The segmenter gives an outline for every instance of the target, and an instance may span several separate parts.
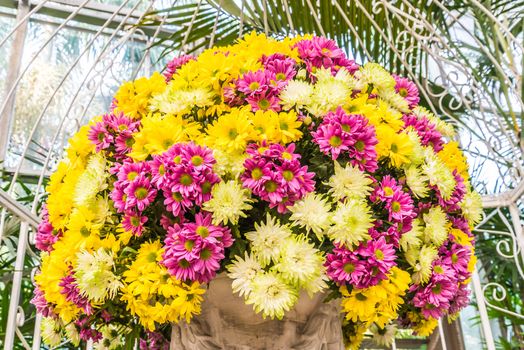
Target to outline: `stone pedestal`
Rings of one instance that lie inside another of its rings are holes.
[[[260,314],[255,314],[251,305],[246,305],[243,299],[232,292],[231,281],[228,277],[222,274],[211,282],[208,290],[204,296],[201,315],[194,317],[189,325],[184,322],[173,325],[170,350],[217,350],[221,349],[234,350],[287,350],[291,349],[310,350],[344,350],[341,333],[341,315],[337,300],[328,303],[322,303],[324,295],[319,294],[311,298],[305,293],[301,295],[296,306],[288,312],[283,320],[264,320]]]

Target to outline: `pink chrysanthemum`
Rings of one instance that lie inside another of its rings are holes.
[[[237,90],[243,93],[248,96],[261,95],[269,90],[269,85],[268,76],[262,69],[257,71],[251,71],[246,73],[240,78],[236,82],[236,86]]]
[[[471,275],[468,269],[468,265],[472,255],[471,247],[461,245],[459,244],[453,243],[449,249],[445,244],[439,249],[439,253],[442,257],[442,264],[447,266],[454,270],[458,281],[463,282],[467,280]]]
[[[284,55],[278,53],[268,56],[263,56],[261,60],[266,70],[270,72],[274,75],[275,80],[284,82],[292,79],[296,75],[295,64],[294,60]]]
[[[127,210],[124,214],[122,222],[122,226],[126,231],[130,232],[136,236],[141,236],[144,230],[144,225],[148,220],[147,216],[142,215],[131,210]]]
[[[307,166],[302,166],[297,155],[293,153],[294,149],[294,144],[290,145],[286,148],[278,144],[272,144],[261,152],[256,145],[250,145],[247,151],[250,156],[244,163],[245,171],[241,177],[244,187],[249,188],[252,192],[263,200],[269,202],[271,208],[277,207],[277,210],[281,213],[287,212],[287,207],[314,190],[315,183],[313,179],[314,174],[308,171]]]
[[[38,313],[45,317],[56,317],[56,315],[51,304],[49,304],[45,298],[44,292],[36,285],[34,289],[34,295],[30,302],[34,305]]]
[[[108,148],[112,143],[114,139],[112,135],[108,131],[105,126],[103,122],[98,122],[91,126],[88,134],[88,138],[96,147],[96,151],[99,152]]]
[[[374,146],[378,143],[376,136],[374,127],[368,123],[367,119],[361,115],[355,114],[348,114],[340,107],[334,112],[330,112],[326,115],[316,131],[312,132],[313,141],[319,145],[321,151],[335,160],[342,155],[347,156],[351,164],[358,167],[364,171],[374,172],[377,168],[377,154]]]
[[[364,261],[360,259],[356,252],[351,251],[344,247],[336,245],[332,253],[327,254],[325,264],[327,270],[327,274],[330,279],[339,284],[348,283],[355,286],[361,285],[360,281],[369,273],[366,269],[367,267]]]
[[[314,67],[321,68],[319,67],[330,68],[338,65],[341,60],[347,59],[343,51],[336,45],[335,41],[322,37],[314,37],[309,40],[303,40],[297,43],[296,46],[298,50],[299,57],[305,62],[309,72]]]
[[[422,145],[427,146],[432,146],[435,152],[439,152],[443,147],[444,141],[440,132],[436,128],[435,124],[431,123],[428,118],[423,116],[419,117],[415,115],[404,115],[403,120],[405,124],[405,128],[412,127],[417,133],[420,139]]]
[[[176,73],[177,69],[178,69],[191,60],[192,60],[196,59],[192,56],[190,55],[182,55],[178,57],[176,57],[169,62],[168,63],[165,70],[163,74],[167,82],[171,81],[173,75]]]
[[[84,341],[91,341],[95,342],[95,343],[103,338],[102,333],[97,330],[93,327],[93,321],[92,317],[82,316],[77,320],[73,323],[79,328],[79,334],[80,338]]]
[[[401,96],[407,101],[410,108],[413,108],[417,106],[420,100],[419,96],[419,92],[417,87],[415,83],[406,78],[400,77],[394,74],[393,76],[396,82],[395,89],[397,93]]]
[[[92,306],[90,302],[87,297],[81,295],[72,272],[72,270],[67,276],[62,279],[58,286],[62,287],[60,293],[65,296],[66,300],[72,303],[82,310],[87,315],[91,315],[94,311]]]
[[[411,218],[415,216],[413,200],[408,193],[407,193],[400,190],[395,192],[391,198],[386,201],[386,207],[389,213],[389,220],[402,221],[407,218]]]
[[[276,94],[269,92],[265,92],[263,93],[257,94],[247,97],[246,100],[251,106],[253,112],[260,110],[264,111],[269,110],[278,112],[281,108],[280,101]]]
[[[139,345],[140,350],[169,350],[169,342],[160,332],[156,332],[146,331],[146,338],[140,338]]]
[[[42,214],[42,219],[38,226],[38,227],[35,239],[35,244],[36,248],[42,251],[51,251],[53,244],[62,236],[61,231],[55,232],[52,225],[49,221],[49,217],[48,213],[47,208],[44,207]]]
[[[454,298],[451,300],[449,310],[449,314],[454,314],[458,312],[470,304],[470,291],[467,284],[460,284]]]
[[[220,268],[220,262],[224,257],[224,250],[232,244],[233,240],[231,236],[229,228],[212,224],[212,215],[209,213],[199,213],[195,215],[195,222],[186,222],[182,224],[177,224],[169,228],[167,237],[165,241],[165,251],[163,257],[163,263],[168,269],[169,273],[181,280],[195,280],[201,282],[208,282],[216,275],[216,271]]]
[[[367,286],[376,285],[382,280],[387,279],[387,274],[392,267],[396,265],[395,261],[396,257],[393,245],[386,243],[385,237],[382,237],[377,240],[370,240],[361,244],[358,248],[358,253],[366,262],[368,273],[360,282]]]
[[[142,174],[141,174],[128,184],[124,190],[124,193],[127,195],[126,200],[126,209],[130,209],[136,207],[140,211],[142,211],[148,206],[152,203],[156,196],[157,190],[152,186],[148,177]]]

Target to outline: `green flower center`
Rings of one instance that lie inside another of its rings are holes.
[[[212,186],[210,182],[209,181],[205,181],[202,185],[202,192],[203,194],[207,194],[211,192],[212,188]]]
[[[275,192],[277,190],[278,186],[274,181],[267,181],[264,186],[266,191],[270,193]]]
[[[284,122],[280,122],[280,129],[286,131],[290,128],[289,127],[288,124]]]
[[[203,260],[207,260],[212,256],[212,252],[208,249],[206,248],[201,251],[200,258]]]
[[[84,237],[88,237],[90,234],[90,230],[85,226],[83,226],[80,230],[80,234]]]
[[[182,156],[178,155],[173,158],[173,162],[176,164],[180,164],[181,162],[181,157]]]
[[[252,92],[253,91],[257,90],[260,86],[261,85],[257,82],[255,81],[250,83],[249,88]]]
[[[342,130],[346,132],[350,132],[351,130],[351,129],[350,125],[346,124],[341,124],[341,126]]]
[[[162,164],[158,167],[158,171],[159,175],[164,175],[165,173],[165,168],[163,164]]]
[[[263,175],[263,173],[261,169],[259,168],[254,168],[251,173],[251,175],[252,179],[257,180],[261,179]]]
[[[360,293],[357,293],[355,296],[357,300],[362,301],[368,300],[367,299],[367,298],[364,294]]]
[[[400,88],[398,92],[400,96],[405,97],[408,95],[408,92],[406,88]]]
[[[184,268],[188,268],[190,266],[189,262],[185,259],[181,259],[178,263],[180,267]]]
[[[376,258],[376,259],[381,260],[385,259],[384,258],[384,253],[381,251],[383,250],[377,249],[374,254]]]
[[[155,252],[150,252],[147,256],[147,261],[152,263],[155,262],[156,262],[157,257],[157,253]]]
[[[435,294],[440,294],[442,290],[442,287],[440,283],[438,284],[434,287],[432,288],[432,292]]]
[[[182,174],[180,178],[180,184],[185,185],[183,186],[188,186],[192,184],[193,182],[193,178],[188,174]]]
[[[138,175],[138,173],[133,171],[131,172],[129,172],[127,176],[127,179],[130,181],[134,180]]]
[[[195,166],[200,166],[203,162],[203,158],[200,156],[193,156],[191,159],[192,164]]]
[[[289,181],[293,180],[294,176],[293,172],[289,170],[284,170],[283,172],[283,176],[285,180],[289,182]]]
[[[347,272],[345,273],[350,274],[354,272],[355,270],[355,266],[353,264],[349,263],[345,264],[343,268],[344,272]]]
[[[393,201],[391,205],[391,207],[392,211],[396,213],[400,211],[401,210],[401,206],[399,202],[395,201]]]
[[[131,148],[135,142],[135,140],[134,139],[130,137],[131,138],[127,138],[125,141],[125,143],[126,147]]]
[[[207,227],[203,226],[198,226],[196,230],[196,233],[203,238],[205,238],[209,236],[209,229]]]
[[[267,110],[270,106],[270,104],[268,100],[264,98],[264,99],[259,100],[257,104],[258,104],[258,107],[262,110]]]
[[[184,243],[184,247],[188,252],[192,250],[194,246],[194,241],[190,240],[188,240]]]
[[[134,193],[136,198],[139,200],[142,200],[146,198],[148,194],[148,190],[146,188],[142,187],[138,187],[135,191]]]
[[[329,140],[329,144],[334,147],[337,147],[341,145],[342,143],[342,139],[338,136],[332,136]]]
[[[239,134],[237,130],[235,129],[230,129],[228,133],[228,135],[231,140],[235,140]]]
[[[388,186],[384,187],[384,194],[387,196],[392,196],[394,192],[392,188]]]
[[[355,143],[355,148],[360,152],[362,152],[364,150],[365,146],[364,142],[360,140]]]
[[[395,153],[399,152],[398,151],[398,146],[394,143],[392,144],[391,145],[391,151]]]
[[[277,73],[275,77],[276,77],[277,80],[285,80],[286,76],[284,73],[280,72],[281,73]]]
[[[134,216],[133,215],[130,219],[130,222],[132,226],[137,227],[139,226],[141,222],[140,221],[138,217]]]

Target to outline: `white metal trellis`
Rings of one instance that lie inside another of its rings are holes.
[[[8,214],[20,217],[19,247],[17,251],[4,348],[11,349],[16,337],[20,337],[19,327],[25,323],[19,308],[19,297],[25,258],[30,241],[31,231],[37,224],[36,210],[44,179],[53,165],[71,128],[82,124],[98,96],[105,94],[110,98],[110,89],[106,89],[103,77],[112,76],[116,82],[135,78],[140,72],[147,75],[154,63],[150,56],[149,44],[162,35],[169,34],[169,30],[162,21],[154,30],[142,30],[133,25],[143,18],[147,10],[173,4],[156,0],[122,0],[118,6],[86,0],[0,0],[0,18],[14,18],[12,27],[0,40],[0,50],[9,51],[10,59],[5,77],[4,93],[0,102],[0,160],[11,162],[4,170],[13,172],[8,192],[0,191],[0,244],[5,230],[5,221]],[[467,34],[472,29],[440,0],[431,0],[449,20],[452,27],[452,37],[444,35],[408,0],[391,1],[376,0],[371,11],[367,11],[364,0],[353,0],[384,42],[402,42],[402,51],[390,43],[394,57],[401,62],[431,105],[432,111],[443,110],[446,94],[434,91],[427,81],[417,78],[413,64],[405,57],[414,47],[426,53],[429,62],[420,62],[428,73],[456,98],[453,109],[462,108],[472,116],[468,121],[476,134],[463,134],[461,140],[463,146],[468,152],[474,170],[473,179],[483,193],[484,207],[496,209],[489,215],[500,215],[507,228],[504,232],[489,232],[502,237],[497,247],[499,255],[514,260],[524,280],[524,237],[519,206],[524,193],[523,149],[518,135],[505,124],[502,117],[489,104],[491,97],[471,71],[466,58],[459,54],[453,42],[453,36],[466,36],[485,53],[490,62],[499,72],[503,72],[515,108],[522,113],[524,107],[521,82],[522,72],[515,62],[521,61],[524,50],[521,39],[515,37],[503,19],[498,19],[481,3],[475,0],[469,2],[495,22],[499,32],[510,39],[511,51],[516,59],[500,62],[473,36]],[[32,129],[20,145],[22,155],[14,160],[6,158],[11,135],[10,131],[18,105],[16,96],[23,81],[54,40],[71,28],[89,32],[91,36],[75,60],[68,64],[59,83],[43,103]],[[475,272],[472,284],[479,311],[484,339],[488,350],[495,349],[493,332],[488,315],[489,308],[499,308],[488,300],[501,301],[507,296],[501,285],[485,280]],[[45,121],[57,97],[63,97],[61,104],[68,106],[58,117],[58,123],[48,139],[48,149],[38,170],[29,168],[26,158],[31,152],[32,143]],[[35,181],[35,199],[29,210],[16,201],[16,181],[30,171]],[[30,21],[37,23],[55,23],[51,35],[41,40],[28,58],[27,36]],[[139,61],[131,70],[114,60],[128,45],[136,42],[143,43],[145,48]],[[382,27],[374,19],[377,14],[383,14],[404,24],[405,28],[397,37],[392,38],[388,27]],[[362,45],[364,39],[343,12],[341,0],[325,0],[341,15],[351,32]],[[204,0],[194,0],[199,3],[186,27],[181,48],[186,51],[189,36],[195,29],[194,24]],[[318,34],[325,34],[320,17],[315,11],[316,1],[306,0],[303,5],[312,12]],[[284,9],[292,33],[297,33],[288,1],[283,1]],[[40,349],[39,323],[37,319],[32,345],[22,344],[27,348]],[[263,14],[263,31],[269,32],[267,0],[262,0]],[[218,10],[208,45],[212,46],[217,36]],[[77,83],[68,95],[63,95],[69,81],[76,73]],[[96,57],[85,66],[84,57],[94,51]],[[239,18],[239,37],[244,31],[244,15]],[[490,158],[507,163],[506,167],[496,167]],[[238,0],[242,10],[254,0]],[[365,50],[366,60],[373,60],[372,55]],[[500,182],[486,181],[486,177],[497,178]],[[446,117],[459,124],[450,112]],[[501,212],[505,207],[509,213],[509,219]],[[213,2],[221,7],[222,0]],[[515,315],[508,310],[500,310]]]

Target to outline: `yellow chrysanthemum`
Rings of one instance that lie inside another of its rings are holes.
[[[444,145],[443,149],[436,154],[446,165],[451,171],[456,170],[459,175],[465,180],[469,181],[468,166],[466,158],[460,149],[458,143],[453,141]]]
[[[256,133],[252,125],[249,120],[252,116],[252,114],[249,110],[249,108],[234,108],[230,112],[219,117],[218,120],[208,127],[206,131],[208,134],[205,141],[208,147],[220,149],[229,152],[235,152],[244,151],[248,143],[256,138]]]
[[[379,157],[387,157],[392,165],[396,167],[399,167],[410,162],[410,157],[412,153],[413,149],[412,141],[408,135],[404,133],[397,133],[391,128],[387,126],[379,126],[376,131],[378,142],[376,149]]]
[[[295,111],[289,111],[288,113],[282,112],[278,114],[278,128],[279,138],[281,142],[285,144],[299,140],[302,136],[302,131],[298,130],[302,123],[303,122],[299,121],[297,115]]]
[[[137,316],[141,325],[153,332],[156,328],[156,323],[161,324],[171,322],[178,322],[182,319],[190,320],[192,315],[200,313],[200,306],[205,290],[201,288],[198,282],[186,284],[179,281],[168,273],[166,268],[158,262],[162,261],[163,247],[158,239],[157,241],[143,243],[139,249],[135,260],[123,274],[124,278],[124,285],[121,299],[127,303],[127,308],[132,314]]]
[[[142,119],[142,126],[139,132],[135,133],[133,137],[135,141],[132,148],[132,152],[128,155],[137,161],[145,160],[149,155],[160,154],[169,149],[174,143],[185,142],[192,140],[198,140],[200,135],[199,124],[182,118],[171,115],[162,115],[158,113],[153,113]]]
[[[133,118],[139,118],[147,114],[151,96],[156,93],[160,93],[165,90],[166,85],[165,78],[160,73],[156,72],[149,78],[143,77],[131,82],[124,83],[115,94],[115,112],[121,112]]]
[[[269,142],[279,142],[281,138],[279,130],[280,129],[279,122],[279,117],[277,112],[272,111],[268,111],[258,110],[254,114],[250,114],[249,117],[257,136],[256,138],[259,142],[265,140]]]

